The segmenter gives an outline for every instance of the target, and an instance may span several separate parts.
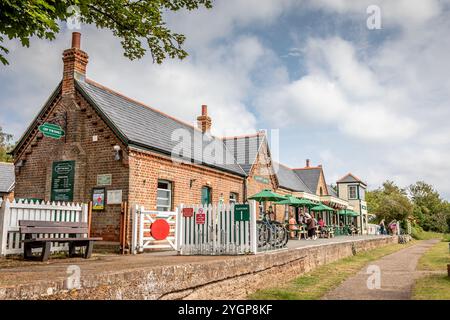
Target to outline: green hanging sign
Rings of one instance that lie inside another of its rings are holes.
[[[259,182],[260,183],[266,184],[270,184],[270,180],[268,178],[261,176],[254,176],[255,181]]]
[[[234,208],[234,215],[235,221],[249,221],[250,219],[249,205],[247,204],[236,204]]]
[[[45,135],[44,136],[56,139],[61,139],[59,138],[64,137],[65,133],[63,129],[58,125],[46,122],[38,127],[39,131],[43,133]]]

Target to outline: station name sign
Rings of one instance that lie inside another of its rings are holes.
[[[55,139],[59,139],[65,135],[65,131],[58,125],[46,122],[38,127],[39,131],[43,133],[44,136],[47,137]]]

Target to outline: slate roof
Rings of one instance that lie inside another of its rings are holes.
[[[278,164],[278,170],[276,173],[279,183],[280,187],[281,187],[294,191],[298,191],[298,192],[302,191],[304,192],[311,193],[311,191],[308,187],[299,177],[294,171],[294,170],[284,165],[280,164]]]
[[[265,135],[261,133],[257,134],[237,137],[228,137],[222,138],[227,148],[235,158],[237,162],[245,172],[248,175],[256,159],[262,143],[265,141]]]
[[[8,193],[12,191],[14,187],[15,182],[15,178],[14,165],[11,163],[0,162],[0,192],[3,193]]]
[[[338,196],[337,192],[333,189],[331,185],[327,185],[328,194],[334,197],[338,198]]]
[[[349,173],[337,181],[337,183],[347,183],[358,182],[363,184],[366,185],[366,183],[362,181],[362,180],[350,173]]]
[[[100,113],[108,124],[119,134],[126,144],[159,152],[164,154],[171,155],[172,151],[181,152],[183,159],[202,164],[243,176],[245,176],[245,172],[236,162],[233,154],[229,152],[221,139],[202,134],[201,131],[183,122],[104,87],[89,80],[76,82],[77,87],[83,95]],[[179,139],[184,133],[187,139]]]
[[[315,194],[318,186],[320,176],[322,169],[318,167],[310,167],[312,168],[293,169],[296,174],[306,185],[311,191],[314,195]]]

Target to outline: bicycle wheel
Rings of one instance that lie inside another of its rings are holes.
[[[286,246],[289,239],[289,231],[287,227],[285,225],[281,224],[281,227],[283,231],[282,232],[283,235],[282,236],[281,247],[285,247]]]
[[[285,246],[288,240],[288,233],[284,225],[276,221],[272,222],[273,230],[273,237],[271,243],[271,245],[278,248],[283,247]]]
[[[262,247],[266,245],[270,240],[270,231],[266,224],[262,221],[258,221],[256,222],[257,234],[257,239],[258,247]]]

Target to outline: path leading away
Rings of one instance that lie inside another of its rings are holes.
[[[322,299],[345,300],[407,300],[411,298],[411,294],[415,279],[421,275],[421,272],[415,271],[419,258],[439,240],[427,240],[384,257],[367,265],[355,275],[345,281],[339,286],[325,295]],[[381,284],[378,289],[375,279],[377,270],[379,270]],[[368,267],[371,272],[368,274]],[[369,286],[368,282],[370,276]]]

